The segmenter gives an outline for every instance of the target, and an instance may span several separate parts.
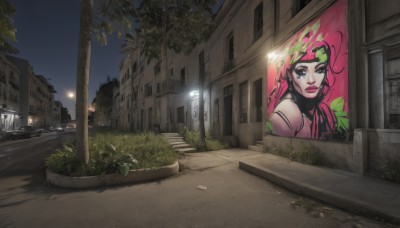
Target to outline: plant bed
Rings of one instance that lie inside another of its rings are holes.
[[[179,165],[177,161],[171,165],[161,167],[157,168],[149,168],[134,170],[129,171],[126,176],[118,173],[104,174],[106,175],[91,176],[75,177],[63,175],[55,172],[50,168],[46,169],[47,182],[56,186],[66,188],[88,188],[104,186],[123,184],[142,182],[147,181],[159,179],[175,175],[179,172]]]
[[[47,158],[46,163],[47,168],[46,173],[48,182],[57,186],[69,188],[83,188],[117,184],[124,183],[131,183],[162,178],[178,173],[179,166],[176,161],[178,155],[161,136],[149,133],[137,134],[123,134],[115,132],[111,133],[102,133],[97,134],[93,137],[89,137],[89,160],[87,164],[84,164],[76,158],[77,151],[75,142],[70,143],[63,148],[58,150]]]

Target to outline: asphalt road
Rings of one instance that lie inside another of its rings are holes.
[[[75,136],[72,132],[57,134],[52,133],[35,138],[0,143],[0,185],[0,227],[358,227],[385,227],[384,224],[348,213],[292,193],[239,169],[235,156],[251,156],[251,152],[239,149],[206,153],[191,154],[180,162],[184,164],[185,170],[176,176],[154,182],[79,190],[57,188],[46,183],[43,163],[45,158],[64,143]],[[201,184],[206,190],[199,188]]]

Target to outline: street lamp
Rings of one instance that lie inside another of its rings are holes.
[[[71,99],[73,99],[75,96],[74,92],[70,91],[67,92],[67,97]]]

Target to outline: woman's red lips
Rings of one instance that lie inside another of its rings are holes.
[[[305,89],[308,93],[313,93],[317,91],[318,89],[318,87],[314,86],[310,86]]]

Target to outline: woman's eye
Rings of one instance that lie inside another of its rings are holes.
[[[295,72],[298,76],[305,76],[307,73],[307,71],[303,69],[296,69]]]
[[[326,73],[326,67],[321,67],[316,69],[316,73],[323,74],[321,73]]]

